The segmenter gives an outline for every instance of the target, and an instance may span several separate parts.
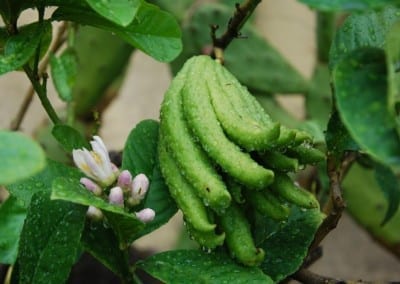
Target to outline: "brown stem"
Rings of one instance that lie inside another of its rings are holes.
[[[58,30],[52,45],[47,54],[43,59],[40,65],[38,73],[40,77],[44,73],[48,66],[50,58],[50,53],[55,53],[59,50],[66,40],[65,36],[65,32],[67,28],[67,23],[64,22]],[[31,85],[28,90],[20,107],[15,118],[11,121],[10,130],[17,131],[19,130],[23,120],[26,114],[33,99],[34,91],[35,91],[33,85]]]
[[[215,32],[218,26],[212,26],[213,51],[213,57],[223,62],[222,51],[227,48],[227,47],[231,42],[234,38],[238,38],[240,35],[240,30],[254,11],[257,6],[262,0],[247,0],[240,4],[236,4],[236,9],[234,15],[230,19],[227,28],[225,32],[222,36],[218,38],[215,36]]]
[[[321,242],[326,236],[329,232],[336,228],[337,225],[346,206],[345,202],[342,196],[342,192],[341,183],[345,175],[352,164],[356,158],[356,153],[347,153],[344,157],[340,163],[332,155],[328,155],[327,164],[327,171],[329,179],[329,187],[331,199],[328,204],[325,208],[325,212],[327,216],[319,228],[315,235],[314,240],[310,247],[310,251],[313,251]]]

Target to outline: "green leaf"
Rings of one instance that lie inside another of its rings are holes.
[[[348,56],[338,63],[334,69],[332,74],[337,106],[342,121],[353,138],[361,148],[377,160],[385,164],[397,167],[400,167],[400,141],[397,132],[395,118],[388,109],[388,91],[386,62],[383,50],[370,48],[356,50],[348,54]]]
[[[382,7],[386,5],[393,4],[399,4],[400,2],[397,0],[298,0],[314,9],[325,11],[348,11],[357,10],[374,9]]]
[[[358,151],[359,149],[357,144],[350,135],[345,127],[341,121],[339,115],[337,111],[335,111],[329,120],[327,128],[326,136],[326,140],[328,151],[329,151],[335,154],[340,158],[343,152],[348,151]]]
[[[70,270],[76,259],[76,256],[80,243],[81,234],[84,224],[86,208],[70,203],[59,201],[51,201],[48,196],[49,192],[38,192],[33,197],[24,226],[22,231],[18,256],[18,276],[20,283],[64,283],[68,278]]]
[[[56,57],[53,55],[51,55],[50,60],[51,72],[51,76],[55,87],[61,99],[66,102],[70,102],[72,99],[72,89],[75,83],[77,72],[78,72],[77,59],[75,54],[72,50],[68,49],[60,57]]]
[[[163,282],[172,284],[175,283],[237,283],[275,283],[257,267],[245,267],[236,263],[227,254],[221,253],[207,253],[195,250],[176,250],[174,251],[169,251],[157,254],[143,261],[137,263],[137,267],[145,271]]]
[[[387,34],[386,43],[385,49],[387,57],[388,78],[389,90],[388,99],[388,103],[389,111],[396,115],[396,105],[400,100],[400,77],[399,73],[400,53],[400,22],[396,22],[391,29]],[[399,134],[400,134],[400,127],[396,127]]]
[[[85,117],[92,112],[93,109],[101,109],[100,105],[104,98],[111,94],[113,95],[117,93],[125,74],[129,60],[134,48],[126,42],[108,31],[103,30],[89,26],[80,26],[75,35],[74,50],[76,54],[78,66],[78,72],[73,89],[73,100],[75,103],[75,113],[79,116]]]
[[[177,18],[179,22],[182,22],[188,10],[194,3],[194,1],[192,0],[177,0],[173,1],[167,0],[152,0],[151,3],[156,5],[160,7],[162,9],[172,14]]]
[[[140,7],[133,22],[126,27],[122,27],[99,16],[92,11],[81,7],[59,7],[51,17],[55,20],[65,20],[74,21],[86,25],[91,25],[114,33],[126,41],[159,61],[172,61],[181,51],[182,47],[180,27],[172,15],[161,10],[156,6],[144,3]]]
[[[339,61],[346,57],[348,58],[348,54],[360,48],[365,48],[369,47],[383,49],[388,32],[392,27],[400,18],[400,14],[398,9],[391,7],[387,7],[378,12],[372,11],[361,13],[356,13],[349,16],[341,27],[337,32],[331,47],[329,65],[330,69],[333,69]]]
[[[0,263],[7,264],[13,264],[16,260],[18,249],[18,242],[19,238],[24,222],[26,215],[26,210],[22,204],[14,197],[10,196],[0,207],[0,230],[2,234],[0,242]]]
[[[164,182],[163,178],[160,171],[157,153],[158,137],[158,130],[159,126],[157,122],[153,120],[144,120],[137,125],[131,132],[126,142],[123,154],[122,168],[130,171],[133,176],[143,172],[150,180],[150,187],[145,199],[140,205],[140,208],[151,208],[156,212],[155,219],[151,222],[147,224],[145,229],[135,236],[135,239],[156,229],[168,222],[169,220],[177,211],[175,203],[171,197],[168,189]]]
[[[46,163],[44,152],[38,144],[26,136],[20,133],[1,130],[0,133],[0,185],[8,185],[27,178],[39,172],[45,167]]]
[[[383,192],[378,183],[373,169],[364,168],[357,164],[354,164],[346,176],[343,183],[343,192],[347,205],[347,209],[355,220],[376,239],[381,241],[389,246],[398,247],[400,244],[400,211],[398,210],[390,220],[382,227],[382,221],[387,213],[388,208],[388,204]]]
[[[88,252],[101,262],[105,266],[117,275],[122,278],[130,278],[129,261],[128,263],[127,255],[121,249],[119,246],[118,239],[111,228],[106,228],[102,222],[91,222],[84,229],[81,241],[86,251]]]
[[[121,26],[126,26],[130,24],[133,20],[141,4],[141,0],[107,0],[103,1],[93,0],[85,0],[91,7],[94,10],[99,14],[111,21]]]
[[[22,201],[26,207],[29,206],[30,201],[33,195],[38,192],[42,191],[46,192],[50,192],[52,188],[52,181],[58,177],[66,177],[73,178],[79,180],[82,175],[77,168],[69,167],[61,163],[48,160],[46,168],[42,171],[36,175],[32,177],[21,182],[16,183],[9,186],[7,188],[11,195]]]
[[[73,149],[79,149],[84,147],[88,149],[90,149],[90,145],[89,144],[79,131],[74,128],[67,125],[66,125],[59,124],[54,126],[52,130],[52,134],[62,146],[65,151],[68,152],[72,152]]]
[[[51,33],[52,27],[50,22],[46,21],[42,23],[35,23],[25,26],[21,28],[19,33],[15,35],[10,36],[7,40],[3,48],[3,54],[0,54],[0,75],[20,68],[31,59],[40,43],[42,37],[51,38]]]
[[[306,210],[293,207],[288,220],[284,223],[273,222],[269,219],[263,218],[257,218],[255,235],[257,247],[263,248],[266,253],[266,257],[260,268],[276,282],[279,282],[299,269],[308,253],[309,246],[313,240],[315,234],[323,219],[322,213],[320,213],[318,209]]]
[[[385,216],[382,222],[382,226],[388,222],[394,215],[397,211],[399,207],[400,201],[400,184],[398,179],[391,169],[385,166],[377,164],[375,172],[376,179],[386,199],[388,206]]]
[[[330,75],[328,67],[324,64],[317,64],[314,71],[311,84],[310,89],[306,97],[306,104],[307,118],[311,119],[317,122],[321,130],[325,130],[328,122],[332,107],[332,97],[330,85]]]
[[[308,83],[302,76],[268,41],[261,37],[255,28],[250,25],[246,25],[241,32],[247,38],[234,40],[224,52],[224,64],[238,79],[241,83],[245,85],[253,92],[268,93],[303,93],[307,91],[308,87]],[[200,6],[183,27],[183,33],[184,49],[182,53],[175,62],[173,62],[172,69],[174,73],[178,72],[186,60],[194,55],[202,54],[212,47],[212,41],[209,26],[212,24],[217,24],[224,30],[234,9],[218,3],[209,3]],[[251,66],[251,68],[247,68],[244,73],[243,66]]]
[[[68,201],[79,204],[89,206],[93,206],[101,210],[106,217],[108,224],[113,228],[119,239],[121,244],[127,244],[133,240],[133,236],[143,229],[145,225],[140,221],[139,221],[134,213],[127,212],[122,208],[111,204],[101,198],[96,196],[86,189],[79,183],[79,179],[69,179],[60,177],[54,180],[52,189],[51,199],[57,200],[56,199]]]

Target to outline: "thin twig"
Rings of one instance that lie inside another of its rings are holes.
[[[240,4],[236,4],[236,9],[234,15],[230,18],[227,29],[223,35],[218,38],[215,36],[215,32],[219,27],[214,25],[212,27],[213,51],[213,57],[223,62],[222,51],[225,50],[234,38],[238,38],[240,35],[240,30],[254,11],[257,6],[262,0],[247,0]]]
[[[67,24],[65,21],[59,28],[55,36],[55,38],[48,52],[43,59],[40,65],[38,73],[40,77],[44,73],[48,66],[50,58],[50,53],[55,53],[61,48],[64,43],[66,39],[65,34],[66,29],[67,31]],[[22,122],[26,114],[33,99],[33,96],[35,91],[32,84],[29,88],[19,109],[16,116],[12,121],[10,127],[11,130],[15,131],[19,130]]]
[[[329,187],[330,191],[331,199],[328,205],[325,210],[327,215],[323,222],[316,233],[313,242],[310,247],[310,251],[314,250],[321,242],[326,236],[329,232],[336,228],[337,225],[346,206],[345,202],[342,196],[342,192],[341,183],[345,175],[352,164],[356,158],[356,154],[351,152],[346,154],[339,164],[336,159],[333,155],[328,155],[327,164],[327,171],[329,179]]]

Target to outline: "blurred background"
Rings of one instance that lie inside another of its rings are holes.
[[[121,150],[130,131],[139,121],[149,118],[158,119],[159,108],[165,91],[171,79],[168,65],[156,61],[141,52],[135,52],[131,58],[126,77],[122,86],[118,99],[114,100],[103,116],[103,124],[100,133],[109,149]],[[337,278],[372,281],[391,281],[400,280],[400,262],[374,242],[348,215],[344,215],[338,226],[323,242],[323,257],[312,266],[311,270],[320,274]],[[295,0],[264,0],[257,9],[256,24],[262,33],[306,78],[310,78],[313,70],[315,49],[315,13]],[[22,72],[13,72],[0,77],[0,128],[9,128],[29,86],[28,80]],[[177,241],[182,226],[181,217],[179,213],[165,226],[138,241],[140,247],[161,251],[173,248]],[[35,97],[21,126],[21,130],[30,134],[47,118],[38,101]],[[279,102],[298,118],[303,116],[303,98],[294,94],[280,98]],[[56,107],[62,107],[63,103],[59,101],[49,79],[49,92],[51,100]],[[23,20],[28,21],[31,16],[30,12],[26,12]]]

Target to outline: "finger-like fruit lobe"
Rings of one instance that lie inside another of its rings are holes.
[[[319,204],[315,197],[309,192],[296,186],[287,173],[296,171],[305,164],[318,162],[324,159],[324,154],[311,146],[312,137],[306,132],[288,128],[273,121],[258,102],[240,82],[226,69],[216,61],[207,56],[195,56],[188,60],[173,80],[165,95],[160,111],[159,158],[161,170],[172,197],[183,213],[187,230],[192,238],[203,247],[213,249],[218,246],[225,245],[237,261],[248,266],[258,265],[264,260],[265,252],[254,244],[252,222],[247,216],[252,216],[256,213],[266,218],[283,221],[289,217],[291,205],[307,208],[318,208]]]

